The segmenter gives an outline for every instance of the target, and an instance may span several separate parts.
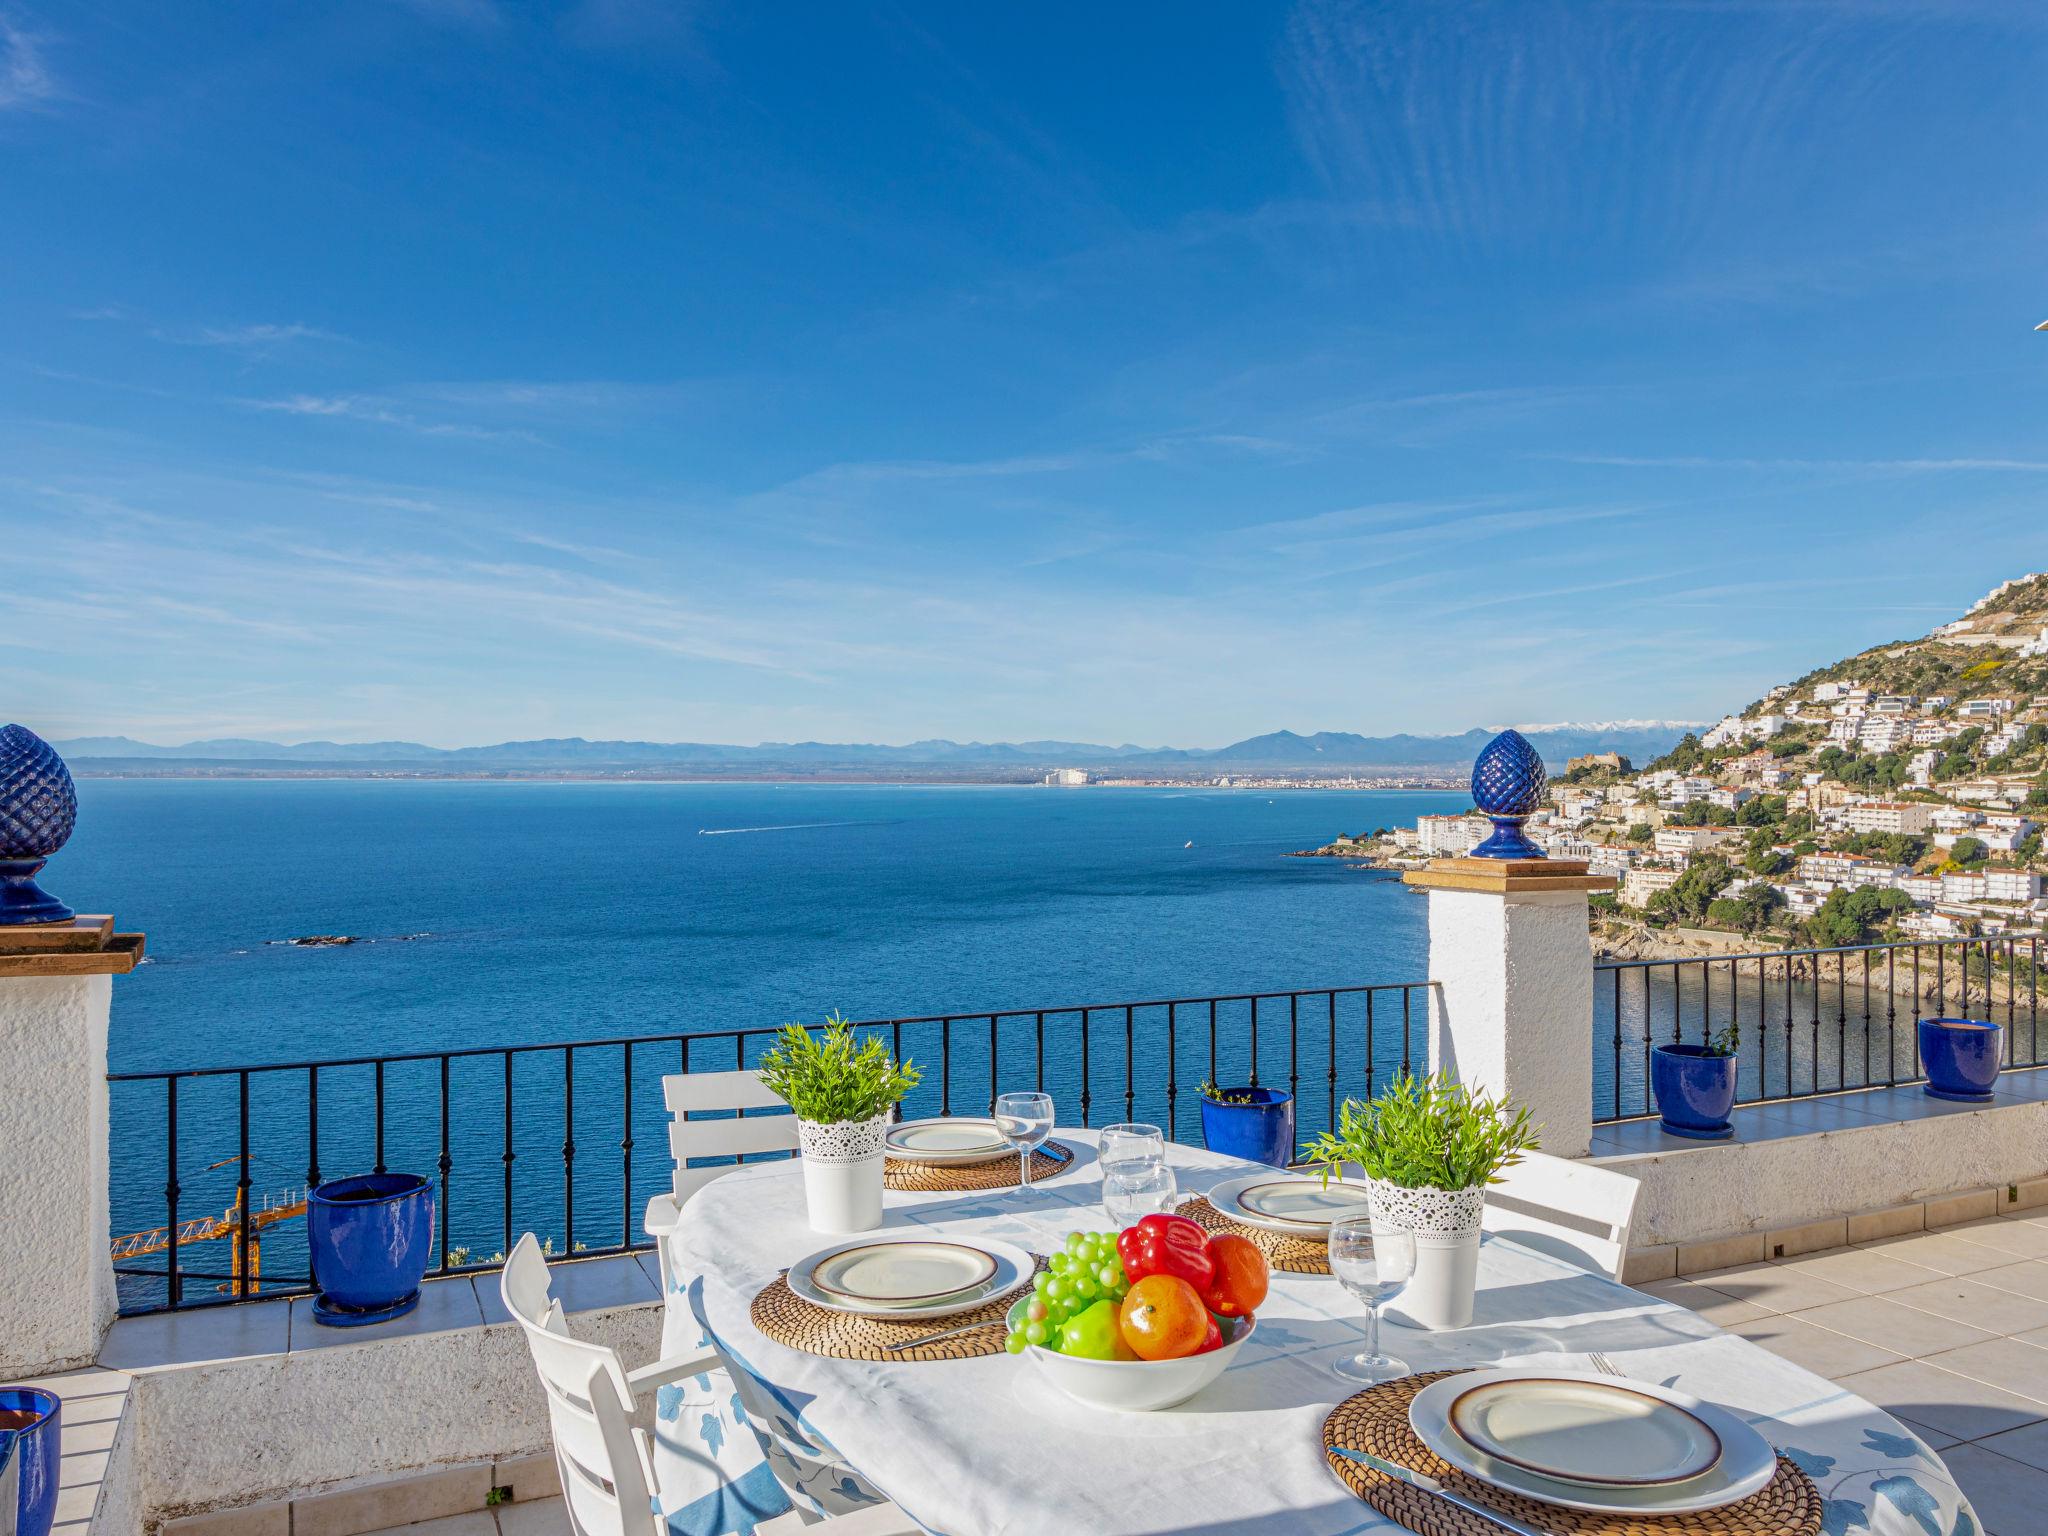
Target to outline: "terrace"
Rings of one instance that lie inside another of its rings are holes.
[[[2039,940],[2005,938],[1595,966],[1587,953],[1586,893],[1607,883],[1561,860],[1542,866],[1451,859],[1416,877],[1430,904],[1430,980],[873,1021],[861,1027],[930,1068],[905,1115],[981,1114],[1013,1087],[1051,1093],[1062,1138],[1085,1152],[1104,1121],[1151,1120],[1168,1131],[1185,1194],[1228,1171],[1200,1146],[1197,1084],[1238,1080],[1292,1091],[1304,1140],[1402,1072],[1444,1067],[1531,1107],[1547,1152],[1627,1174],[1640,1185],[1619,1288],[1584,1293],[1524,1340],[1525,1352],[1604,1350],[1648,1368],[1673,1341],[1743,1340],[1787,1365],[1787,1392],[1859,1405],[1939,1457],[1991,1536],[2021,1536],[2048,1501],[2048,1072],[2041,1069]],[[690,1238],[659,1254],[641,1209],[674,1180],[661,1082],[753,1066],[769,1030],[107,1076],[105,1045],[110,991],[143,941],[84,919],[64,931],[0,930],[0,1039],[16,1093],[0,1107],[15,1258],[5,1267],[0,1352],[9,1379],[44,1381],[67,1400],[60,1521],[66,1536],[165,1530],[196,1536],[349,1536],[403,1526],[455,1536],[568,1530],[544,1397],[498,1276],[521,1233],[537,1232],[555,1252],[552,1286],[571,1331],[642,1365],[674,1350],[693,1303],[662,1282],[664,1261],[688,1274]],[[417,1309],[391,1322],[338,1330],[316,1324],[299,1186],[374,1168],[427,1172],[438,1194],[431,1272]],[[1734,1134],[1723,1142],[1680,1139],[1660,1130],[1646,1063],[1656,1042],[1701,1039],[1733,1022],[1743,1033]],[[2005,1068],[1989,1103],[1945,1103],[1921,1092],[1916,1021],[1960,1012],[2002,1023]],[[760,1232],[798,1242],[802,1222],[781,1215],[790,1175],[769,1156],[708,1190],[758,1189]],[[1046,1183],[1047,1220],[1099,1225],[1099,1180],[1087,1160]],[[712,1316],[752,1275],[736,1235],[701,1278]],[[1443,1346],[1457,1360],[1462,1336],[1402,1331],[1402,1354]],[[1480,1299],[1521,1286],[1511,1267],[1482,1270]],[[909,1509],[931,1490],[888,1485]]]

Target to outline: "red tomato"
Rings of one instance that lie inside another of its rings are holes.
[[[1122,1338],[1140,1358],[1153,1361],[1177,1359],[1200,1351],[1211,1323],[1199,1293],[1187,1281],[1159,1273],[1137,1281],[1126,1295],[1119,1314]]]
[[[1224,1234],[1211,1238],[1208,1249],[1214,1272],[1202,1298],[1209,1310],[1223,1317],[1237,1318],[1250,1315],[1265,1299],[1269,1286],[1269,1268],[1263,1252],[1250,1240],[1236,1235]]]
[[[1214,1315],[1210,1314],[1208,1318],[1207,1336],[1202,1344],[1194,1353],[1198,1354],[1207,1353],[1222,1347],[1223,1341],[1220,1325]]]

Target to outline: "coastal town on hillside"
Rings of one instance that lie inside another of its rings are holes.
[[[1579,859],[1618,879],[1617,892],[1594,903],[1607,946],[1658,949],[1726,941],[1851,945],[1887,938],[1929,939],[2040,933],[2048,917],[2042,825],[2048,822],[2048,574],[2011,580],[1923,640],[1880,647],[1781,686],[1639,770],[1617,753],[1573,757],[1547,784],[1547,804],[1530,819],[1528,834],[1552,856]],[[1397,868],[1470,851],[1491,831],[1486,817],[1471,813],[1422,816],[1415,825],[1340,839],[1315,853]]]

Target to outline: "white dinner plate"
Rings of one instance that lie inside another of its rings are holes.
[[[915,1320],[942,1318],[963,1312],[1009,1294],[1030,1281],[1036,1265],[1031,1255],[1013,1245],[981,1237],[965,1245],[982,1251],[995,1262],[995,1273],[981,1285],[927,1304],[887,1305],[851,1300],[819,1288],[811,1278],[820,1265],[849,1250],[874,1248],[891,1242],[909,1246],[931,1246],[933,1238],[890,1239],[867,1236],[838,1243],[793,1263],[784,1278],[793,1295],[824,1309],[849,1314]]]
[[[1446,1412],[1452,1428],[1470,1445],[1494,1459],[1558,1481],[1603,1487],[1667,1486],[1696,1479],[1718,1463],[1722,1447],[1710,1427],[1690,1411],[1615,1378],[1592,1380],[1564,1376],[1516,1378],[1472,1386],[1453,1399]]]
[[[1521,1368],[1455,1374],[1425,1387],[1409,1404],[1410,1425],[1426,1446],[1446,1462],[1481,1481],[1555,1505],[1600,1513],[1681,1514],[1716,1508],[1749,1496],[1767,1485],[1776,1472],[1776,1453],[1764,1438],[1726,1408],[1656,1384],[1630,1380],[1622,1385],[1683,1409],[1700,1419],[1720,1442],[1721,1456],[1706,1473],[1680,1484],[1646,1487],[1596,1487],[1554,1480],[1495,1459],[1464,1441],[1448,1420],[1449,1405],[1462,1394],[1496,1381],[1534,1378],[1610,1383],[1617,1379],[1596,1374]]]
[[[947,1117],[906,1121],[889,1127],[885,1135],[886,1154],[899,1160],[935,1165],[968,1165],[1016,1155],[1015,1149],[1003,1140],[991,1118]]]
[[[1230,1180],[1209,1190],[1208,1199],[1226,1217],[1263,1229],[1299,1236],[1326,1236],[1334,1220],[1369,1214],[1368,1193],[1362,1184],[1331,1180],[1326,1188],[1319,1175],[1289,1175],[1277,1171]]]
[[[998,1271],[997,1260],[983,1249],[968,1244],[948,1241],[880,1241],[842,1249],[820,1260],[807,1272],[813,1287],[846,1301],[888,1308],[928,1306],[970,1293],[981,1294]]]

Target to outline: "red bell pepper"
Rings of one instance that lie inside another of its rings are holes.
[[[1187,1281],[1199,1293],[1206,1291],[1214,1275],[1214,1264],[1209,1252],[1209,1233],[1196,1222],[1176,1215],[1157,1213],[1145,1216],[1118,1236],[1116,1247],[1127,1279],[1132,1285],[1152,1275],[1165,1274]]]

